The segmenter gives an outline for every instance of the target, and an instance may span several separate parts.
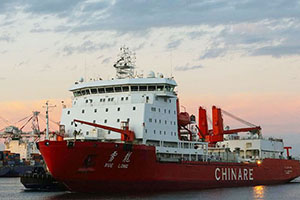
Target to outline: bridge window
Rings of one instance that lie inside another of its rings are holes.
[[[147,91],[147,86],[139,86],[139,90],[142,91]]]
[[[158,85],[157,88],[158,91],[163,91],[164,87],[163,85]]]
[[[120,111],[120,107],[119,108],[118,106],[117,111]]]
[[[70,113],[70,109],[69,111],[67,111],[68,116]]]
[[[156,86],[148,86],[148,91],[155,91],[156,90]]]
[[[149,122],[152,122],[152,118],[149,118]]]
[[[96,120],[93,120],[93,123],[96,123]]]
[[[106,112],[108,112],[108,108],[106,108]]]
[[[91,88],[91,93],[93,94],[97,94],[97,89],[93,88],[92,90]]]
[[[122,92],[122,91],[121,87],[115,87],[115,92]]]
[[[82,90],[81,93],[83,95],[87,94],[86,93],[85,90]]]
[[[172,88],[168,85],[165,86],[165,87],[167,91],[170,91],[171,89]]]
[[[86,100],[86,103],[88,103],[88,100]]]
[[[129,90],[129,86],[124,86],[122,87],[123,91],[124,92],[128,92]]]
[[[106,120],[105,118],[104,123],[107,123],[107,119]]]
[[[82,112],[83,113],[86,111],[83,109]]]
[[[77,91],[73,93],[74,95],[74,97],[81,96],[81,92],[79,91]]]
[[[134,105],[133,110],[136,110],[136,107]]]
[[[151,111],[155,112],[156,110],[156,108],[155,107],[151,107]]]
[[[121,97],[121,101],[125,100],[124,99],[124,97]]]
[[[97,109],[94,109],[95,114],[97,111]]]
[[[120,122],[120,119],[117,119],[117,122]]]
[[[112,87],[107,87],[109,88],[105,88],[106,93],[113,93],[114,92],[114,88]]]
[[[128,97],[124,98],[127,100],[128,100]]]
[[[138,86],[131,86],[131,91],[138,91]]]
[[[101,93],[105,93],[105,89],[103,88],[98,88],[98,92]]]

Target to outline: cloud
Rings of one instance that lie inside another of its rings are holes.
[[[38,27],[40,28],[34,28],[29,32],[34,33],[38,33],[49,32],[53,30],[45,28]]]
[[[195,65],[191,66],[188,65],[184,66],[178,66],[174,68],[176,72],[177,71],[187,71],[199,69],[200,69],[204,67],[201,65]]]
[[[205,29],[188,31],[181,37],[185,40],[180,39],[166,40],[167,42],[163,44],[167,49],[175,49],[181,46],[187,39],[191,40],[210,39],[207,50],[200,54],[200,58],[204,59],[224,56],[228,53],[235,51],[240,52],[244,55],[258,56],[259,55],[269,55],[276,57],[299,54],[297,48],[300,44],[298,41],[298,35],[300,35],[300,14],[299,9],[300,3],[296,0],[291,0],[287,1],[283,0],[268,1],[252,0],[253,1],[244,0],[240,1],[236,0],[224,1],[226,0],[206,0],[202,1],[194,0],[185,1],[177,0],[164,0],[166,1],[154,0],[149,1],[141,0],[134,0],[130,1],[124,0],[113,1],[107,0],[91,0],[87,1],[73,0],[47,0],[43,1],[35,0],[12,1],[6,0],[0,1],[0,12],[3,16],[8,13],[22,13],[28,19],[39,17],[45,21],[53,19],[58,21],[54,24],[38,24],[31,27],[31,33],[42,33],[47,32],[64,33],[76,35],[79,32],[88,32],[87,35],[93,32],[108,31],[117,35],[135,34],[140,37],[145,37],[145,33],[153,32],[160,28],[179,28],[206,27],[215,29],[209,33]],[[100,49],[109,48],[87,40],[86,42],[80,45],[69,44],[64,47],[62,51],[68,55],[75,53],[93,52]],[[12,42],[13,38],[6,35],[1,35],[0,41]],[[3,20],[10,24],[18,22],[15,18],[11,19],[7,17]],[[214,39],[223,45],[212,46]],[[137,49],[143,48],[145,44],[142,43]],[[217,30],[218,27],[223,27],[222,31]],[[286,49],[289,47],[295,48],[292,50]],[[176,34],[170,31],[169,35]],[[296,41],[295,45],[292,41]]]
[[[0,77],[0,81],[6,80],[6,77]]]
[[[51,70],[52,66],[51,66],[47,64],[43,66],[39,69],[39,72],[46,72],[50,70]]]
[[[134,0],[130,1],[124,0],[113,1],[107,0],[95,0],[91,1],[71,0],[46,0],[42,1],[38,0],[30,0],[16,1],[2,0],[0,4],[0,11],[10,11],[14,8],[33,15],[47,15],[67,19],[64,29],[79,31],[114,30],[121,31],[133,31],[142,30],[160,27],[172,27],[202,25],[208,24],[214,26],[220,24],[231,24],[243,22],[251,22],[266,19],[299,18],[300,16],[298,0],[291,0],[287,1],[283,0],[267,1],[254,0],[250,1],[245,0],[243,1],[233,0],[229,1],[221,0],[206,0],[202,1],[194,0],[185,1],[177,0],[153,0],[149,1],[141,0]]]
[[[14,40],[14,38],[13,38],[7,34],[2,34],[0,37],[0,41],[4,41],[8,43],[11,42],[15,41]]]
[[[258,56],[265,55],[269,55],[275,57],[287,56],[287,55],[291,56],[292,55],[300,55],[300,45],[298,46],[279,45],[280,46],[268,46],[264,47],[254,50],[253,54],[251,55]]]
[[[66,54],[66,55],[70,55],[74,53],[79,53],[94,52],[100,50],[102,50],[108,48],[114,47],[117,44],[115,43],[95,43],[89,40],[84,42],[80,45],[76,46],[70,45],[68,45],[63,48],[63,52],[67,53]]]
[[[96,2],[91,6],[86,3],[81,5],[84,9],[72,20],[81,22],[74,25],[74,30],[77,31],[115,30],[120,31],[134,31],[160,27],[171,27],[203,25],[208,24],[213,26],[220,24],[233,24],[247,21],[250,22],[266,19],[299,18],[300,14],[298,11],[299,4],[296,0],[292,0],[287,2],[283,0],[272,1],[266,1],[262,2],[258,0],[250,1],[226,1],[222,0],[208,1],[201,1],[193,0],[189,1],[171,0],[161,1],[157,0],[147,1],[141,1],[135,0],[131,1],[122,0],[112,3],[107,3],[106,1]],[[98,4],[101,9],[99,10],[94,9]]]
[[[104,64],[105,64],[109,63],[112,58],[110,57],[103,59],[101,63]]]
[[[26,12],[31,13],[37,15],[47,15],[51,14],[52,15],[56,15],[60,17],[67,17],[76,6],[78,6],[78,3],[82,1],[78,0],[63,0],[65,1],[57,0],[46,0],[42,1],[36,0],[24,0],[25,13]]]
[[[209,49],[204,52],[203,55],[200,56],[199,59],[206,59],[218,57],[222,57],[226,54],[227,50],[224,48],[211,48],[213,49]]]
[[[173,41],[167,44],[167,49],[177,49],[175,48],[179,47],[180,43],[181,45],[182,40],[175,40],[177,41]]]

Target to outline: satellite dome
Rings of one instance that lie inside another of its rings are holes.
[[[147,75],[147,78],[155,78],[155,73],[153,71],[149,71]]]

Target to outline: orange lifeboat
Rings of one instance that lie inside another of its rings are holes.
[[[186,112],[180,112],[178,115],[178,124],[179,126],[183,126],[183,127],[189,124],[190,124],[190,117],[188,113]]]

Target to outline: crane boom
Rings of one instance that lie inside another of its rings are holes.
[[[134,141],[135,137],[135,135],[133,131],[129,130],[128,126],[125,126],[124,129],[120,129],[103,125],[98,124],[84,121],[80,120],[74,119],[74,122],[76,122],[91,126],[108,130],[115,132],[120,133],[122,137],[121,136],[122,141],[126,141],[130,142]]]

